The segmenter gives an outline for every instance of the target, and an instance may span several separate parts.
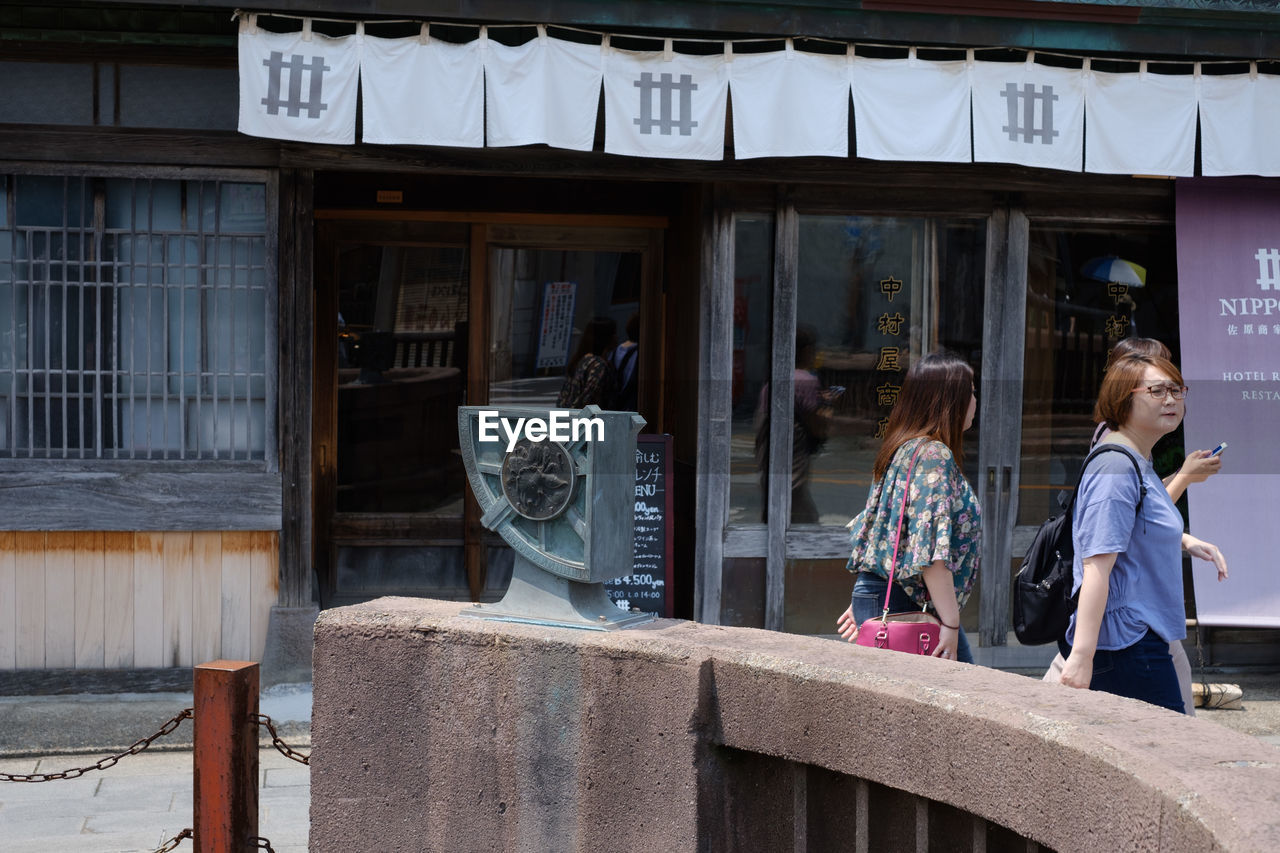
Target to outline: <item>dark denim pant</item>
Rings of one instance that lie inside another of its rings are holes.
[[[1169,650],[1169,643],[1149,628],[1145,635],[1131,646],[1118,650],[1099,650],[1095,652],[1090,689],[1141,700],[1182,713],[1186,713],[1180,687]],[[1065,658],[1069,656],[1071,649],[1064,640],[1059,640],[1059,649]]]
[[[867,572],[859,572],[853,588],[852,599],[852,610],[854,618],[859,626],[867,619],[881,616],[883,611],[887,581],[874,574]],[[919,607],[896,583],[890,598],[890,613],[918,611]],[[964,629],[959,630],[956,660],[966,663],[973,663],[974,659]]]

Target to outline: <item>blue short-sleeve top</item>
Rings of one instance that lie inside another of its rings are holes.
[[[1082,582],[1084,558],[1116,552],[1117,557],[1109,578],[1108,596],[1097,641],[1098,650],[1119,650],[1135,644],[1150,628],[1168,643],[1186,637],[1181,550],[1183,519],[1149,461],[1123,444],[1112,443],[1124,453],[1106,452],[1090,461],[1081,480],[1074,510],[1072,537],[1075,550],[1073,591],[1078,592]],[[1136,460],[1146,490],[1140,512],[1135,512],[1140,494],[1138,476],[1130,459]],[[1073,613],[1066,639],[1073,644],[1077,617]]]

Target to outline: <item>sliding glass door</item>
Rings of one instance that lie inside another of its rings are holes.
[[[808,213],[786,206],[773,212],[733,214],[733,289],[727,341],[733,368],[729,387],[708,389],[709,394],[728,394],[731,416],[728,494],[717,621],[813,634],[833,634],[835,618],[848,601],[852,580],[845,566],[849,549],[845,523],[863,508],[871,482],[871,463],[907,369],[924,353],[940,348],[955,350],[982,375],[987,223],[981,218]],[[805,401],[811,391],[834,398],[820,431],[806,425]],[[976,478],[981,417],[967,437],[967,472]],[[976,608],[966,618],[977,624]]]

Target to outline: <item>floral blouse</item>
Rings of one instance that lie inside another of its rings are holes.
[[[616,372],[612,366],[605,358],[589,352],[581,358],[572,376],[567,379],[560,392],[557,401],[557,406],[561,408],[578,409],[590,404],[599,405],[603,410],[612,408],[617,386]]]
[[[980,508],[974,493],[945,444],[925,438],[911,439],[899,448],[881,480],[873,485],[864,510],[850,522],[852,552],[847,567],[851,572],[866,571],[888,579],[907,470],[917,447],[926,442],[912,469],[907,508],[907,521],[903,531],[894,578],[907,594],[923,608],[929,598],[922,570],[938,559],[945,560],[953,575],[958,605],[963,609],[976,579],[980,560]]]

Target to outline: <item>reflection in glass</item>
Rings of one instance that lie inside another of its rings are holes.
[[[1031,228],[1029,251],[1020,487],[1018,499],[1018,525],[1036,525],[1058,511],[1057,494],[1073,485],[1095,429],[1092,413],[1109,350],[1119,338],[1134,335],[1159,339],[1178,357],[1176,256],[1172,228],[1109,229],[1103,230]],[[1097,260],[1115,255],[1147,268],[1147,280],[1141,287],[1099,280]],[[1181,427],[1157,443],[1152,459],[1161,474],[1177,469],[1183,460]]]
[[[797,303],[797,345],[806,329],[816,338],[811,368],[815,394],[825,392],[830,423],[825,440],[814,444],[809,469],[816,524],[843,524],[862,509],[870,483],[872,461],[905,372],[921,350],[922,312],[916,310],[923,300],[927,220],[874,217],[801,216]]]
[[[456,408],[464,402],[468,313],[468,253],[465,246],[359,246],[344,247],[339,256],[339,326],[337,508],[340,512],[412,512],[461,518],[466,478],[458,450]]]
[[[846,558],[833,559],[787,559],[785,566],[786,591],[783,628],[787,633],[810,634],[831,634],[835,632],[835,624],[839,611],[850,603],[853,577],[846,569]]]
[[[760,523],[765,503],[762,478],[756,458],[757,414],[764,389],[770,379],[773,251],[773,220],[772,216],[741,214],[735,218],[734,294],[732,355],[732,432],[730,456],[731,474],[729,524]]]
[[[336,588],[341,591],[351,591],[364,598],[382,595],[420,595],[427,591],[432,598],[467,602],[471,596],[465,565],[464,550],[461,546],[440,546],[426,547],[389,545],[363,546],[338,546],[335,550]],[[480,601],[490,602],[498,600],[505,594],[511,578],[514,553],[508,546],[493,546],[485,549],[486,572],[484,585],[480,592]]]
[[[576,378],[573,388],[588,387],[587,395],[572,394],[575,399],[613,409],[620,384],[610,358],[630,320],[639,310],[641,256],[637,253],[511,248],[496,248],[490,254],[491,315],[489,404],[496,405],[533,405],[555,407],[570,380]],[[582,375],[588,367],[608,377]],[[588,354],[594,356],[581,371],[577,371]]]
[[[924,352],[944,347],[959,353],[981,375],[985,241],[985,225],[979,221],[853,216],[801,216],[797,304],[797,350],[801,336],[810,332],[817,338],[811,370],[830,419],[825,440],[814,441],[808,476],[818,524],[843,524],[862,510],[870,484],[872,463],[907,369]],[[977,425],[966,434],[970,477],[977,468]],[[792,523],[801,523],[793,511]]]
[[[792,524],[842,525],[863,509],[871,483],[872,463],[907,368],[923,353],[945,347],[965,358],[980,377],[985,283],[985,224],[981,221],[878,217],[800,216],[796,333],[797,379],[804,378],[826,411],[826,439],[812,442],[807,474],[811,507],[793,499]],[[848,603],[852,580],[842,560],[789,560],[786,567],[785,630],[803,633],[833,633],[837,614]],[[966,433],[967,474],[972,481],[977,468],[978,424]],[[970,607],[962,616],[965,626],[976,627],[977,607]],[[810,336],[815,342],[812,355],[803,353]],[[793,440],[803,431],[796,427]]]

